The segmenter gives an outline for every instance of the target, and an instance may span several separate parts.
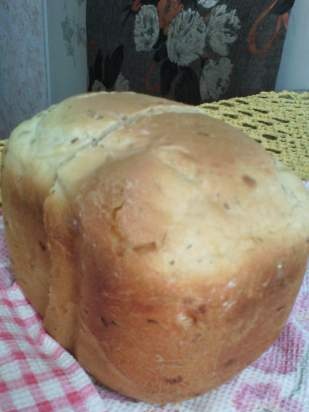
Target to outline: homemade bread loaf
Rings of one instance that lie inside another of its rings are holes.
[[[277,162],[259,145],[240,131],[206,115],[199,109],[157,98],[131,93],[97,93],[70,98],[18,126],[10,137],[3,170],[3,208],[7,240],[14,273],[26,296],[42,316],[46,330],[77,357],[82,366],[100,382],[130,397],[151,402],[177,401],[201,394],[225,382],[257,358],[278,336],[287,319],[302,281],[309,249],[309,199],[301,181]]]

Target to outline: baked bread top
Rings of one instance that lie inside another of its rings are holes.
[[[202,276],[230,272],[233,266],[261,248],[266,255],[282,243],[287,246],[291,239],[306,242],[309,235],[308,196],[300,181],[280,163],[276,161],[259,145],[238,130],[208,116],[201,110],[161,99],[132,93],[97,93],[68,99],[20,125],[10,138],[8,158],[12,158],[16,172],[30,176],[34,184],[41,188],[43,198],[58,190],[69,194],[79,203],[83,200],[80,213],[86,214],[91,219],[97,205],[88,193],[97,189],[102,209],[113,211],[123,248],[132,248],[146,256],[148,264],[163,274],[172,271],[183,277],[189,272]],[[271,256],[280,265],[280,258],[276,258]]]

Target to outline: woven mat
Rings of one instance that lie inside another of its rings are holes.
[[[234,126],[238,127],[244,131],[255,140],[263,145],[265,149],[278,158],[295,173],[304,180],[309,180],[309,92],[302,93],[286,92],[277,93],[275,92],[263,92],[253,96],[242,98],[237,98],[201,105],[209,115],[221,119]]]

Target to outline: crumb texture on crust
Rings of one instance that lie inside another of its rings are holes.
[[[132,93],[97,93],[70,98],[21,124],[10,137],[3,170],[3,207],[8,245],[16,279],[31,302],[43,317],[48,332],[75,355],[82,365],[102,383],[129,396],[151,402],[165,402],[187,399],[217,386],[233,376],[260,355],[280,333],[293,304],[303,276],[309,247],[308,195],[297,178],[242,132],[208,116],[201,110],[166,100]]]

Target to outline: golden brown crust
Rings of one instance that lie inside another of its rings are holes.
[[[208,117],[197,109],[142,95],[103,93],[70,99],[20,126],[11,137],[3,174],[3,198],[7,237],[15,274],[26,295],[43,316],[46,329],[63,345],[73,352],[82,365],[102,383],[129,396],[151,402],[166,402],[187,399],[215,387],[229,379],[258,357],[278,336],[292,307],[304,273],[308,250],[308,196],[299,180],[271,158],[262,148],[239,131]]]

